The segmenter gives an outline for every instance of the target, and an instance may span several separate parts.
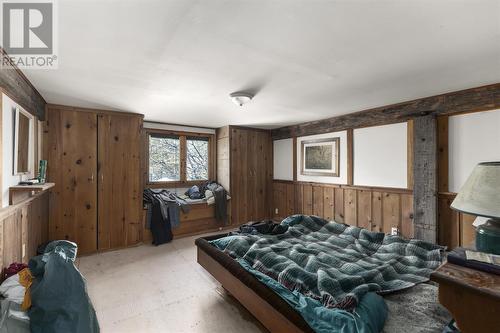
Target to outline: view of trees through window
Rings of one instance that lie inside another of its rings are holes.
[[[159,134],[150,134],[149,139],[149,182],[163,182],[187,180],[187,181],[208,180],[209,176],[209,140],[205,137],[182,137],[166,136]],[[182,158],[181,153],[181,145],[185,144],[184,150],[185,152],[185,163],[181,163]],[[181,179],[181,174],[185,174],[185,179]],[[185,165],[185,172],[180,171]]]
[[[178,138],[155,136],[151,135],[149,142],[149,180],[153,182],[172,181],[180,181],[180,139]]]
[[[187,180],[208,180],[208,163],[209,159],[208,146],[208,140],[203,138],[200,139],[196,138],[188,138],[186,141],[187,146],[186,163],[186,172]]]

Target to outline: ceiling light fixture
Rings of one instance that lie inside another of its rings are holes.
[[[233,102],[238,105],[241,106],[242,106],[250,101],[254,96],[254,95],[249,93],[243,92],[233,92],[235,93],[231,93],[230,96]]]

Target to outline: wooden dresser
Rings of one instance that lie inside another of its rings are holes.
[[[452,264],[446,262],[431,275],[431,280],[439,283],[439,302],[448,309],[456,321],[461,332],[465,333],[496,332],[500,331],[500,276]]]

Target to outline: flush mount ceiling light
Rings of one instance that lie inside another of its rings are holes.
[[[235,93],[231,93],[230,96],[233,102],[236,104],[240,106],[242,106],[250,101],[254,96],[254,95],[249,93],[243,92],[233,92]]]

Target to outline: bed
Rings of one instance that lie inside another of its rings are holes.
[[[229,293],[233,296],[244,306],[271,332],[311,332],[315,331],[299,312],[267,285],[257,276],[246,269],[233,257],[216,247],[212,243],[228,235],[226,234],[196,239],[198,260],[199,264],[215,277]],[[449,320],[448,314],[440,308],[435,299],[435,287],[429,285],[418,288],[430,294],[431,300],[425,300],[425,307],[435,306],[435,309],[430,308],[431,312],[443,311],[432,320],[437,321],[437,326],[444,327],[444,323]],[[405,292],[398,292],[388,303],[389,307],[400,308],[397,312],[409,307],[401,306],[401,302],[409,301],[405,297]],[[387,327],[399,326],[392,323]],[[418,330],[407,330],[407,332],[417,332]],[[414,293],[411,297],[420,297]],[[409,290],[406,294],[412,294]],[[398,313],[399,317],[404,314]],[[426,330],[427,333],[433,330]],[[435,324],[430,322],[430,326]]]

